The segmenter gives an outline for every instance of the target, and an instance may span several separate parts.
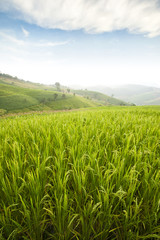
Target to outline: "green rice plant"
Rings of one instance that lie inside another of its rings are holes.
[[[50,114],[8,117],[0,119],[0,235],[0,239],[14,240],[39,240],[48,239],[68,240],[72,239],[85,240],[107,240],[118,239],[118,240],[160,239],[160,189],[159,185],[160,179],[160,110],[159,106],[151,107],[104,107],[92,110]]]

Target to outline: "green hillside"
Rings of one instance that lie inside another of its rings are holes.
[[[46,85],[38,83],[34,83],[29,81],[26,81],[22,79],[18,79],[17,77],[10,76],[12,75],[4,74],[0,73],[0,83],[11,85],[18,86],[23,88],[38,89],[48,90],[48,89],[52,90],[56,90],[55,86],[50,85]]]
[[[74,96],[73,94],[69,94],[53,91],[37,90],[21,88],[16,86],[8,86],[4,84],[0,84],[0,109],[4,109],[8,112],[18,112],[20,111],[25,112],[34,110],[38,111],[47,110],[70,109],[77,108],[91,107],[95,107],[99,104],[93,102],[93,101],[83,98],[79,96]]]
[[[1,75],[0,80],[0,115],[1,115],[7,112],[9,113],[14,112],[22,112],[35,111],[54,110],[71,109],[91,107],[95,107],[99,104],[95,102],[76,95],[72,93],[67,93],[63,91],[58,93],[52,86],[44,90],[44,85],[40,86],[43,89],[36,89],[37,84],[31,83],[29,88],[28,83],[24,81],[10,77],[3,78]],[[33,85],[33,88],[30,86]]]
[[[86,98],[89,99],[96,101],[104,105],[116,105],[125,106],[129,106],[132,104],[126,103],[126,102],[113,97],[111,97],[102,93],[94,91],[82,90],[74,90],[71,92],[73,92]]]
[[[21,80],[16,77],[13,77],[9,75],[4,74],[0,74],[0,115],[3,115],[5,113],[37,111],[63,110],[69,109],[73,109],[93,107],[101,106],[106,105],[118,105],[125,106],[129,104],[121,100],[115,99],[117,98],[110,97],[104,94],[93,91],[81,90],[71,90],[66,88],[68,87],[60,86],[59,88],[54,85],[46,85],[34,83],[27,81]]]

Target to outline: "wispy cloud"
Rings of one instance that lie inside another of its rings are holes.
[[[18,39],[15,37],[11,35],[7,34],[3,32],[0,32],[0,36],[6,40],[8,40],[8,41],[13,43],[17,45],[21,45],[19,46],[25,45],[25,42],[22,40]]]
[[[0,34],[1,38],[6,40],[12,43],[20,46],[25,46],[23,45],[30,47],[40,47],[38,48],[53,47],[60,46],[68,44],[70,42],[69,40],[65,41],[58,41],[54,42],[50,41],[41,41],[41,40],[36,42],[28,41],[24,41],[20,39],[18,39],[14,36],[13,36],[1,31]],[[23,33],[26,35],[27,38],[28,30],[27,33]],[[24,28],[23,30],[25,30]]]
[[[59,42],[50,42],[36,43],[35,46],[40,47],[54,47],[68,44],[70,42],[68,41],[61,41]]]
[[[82,29],[82,28],[89,32],[93,32],[98,33],[110,31],[123,29],[127,29],[134,33],[142,33],[150,37],[160,35],[160,9],[159,0],[90,0],[62,0],[64,1],[56,0],[53,1],[49,0],[29,0],[25,1],[17,0],[7,0],[3,1],[0,1],[0,7],[4,10],[16,10],[19,14],[18,16],[28,21],[36,24],[43,27],[50,28],[58,28],[66,30]]]
[[[22,31],[25,37],[28,37],[30,33],[29,34],[29,30],[28,32],[24,27],[22,27]]]

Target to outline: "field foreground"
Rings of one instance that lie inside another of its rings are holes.
[[[54,239],[65,240],[76,239],[91,240],[95,239],[100,240],[160,239],[160,107],[110,107],[85,111],[13,117],[0,120],[0,239],[31,240]]]

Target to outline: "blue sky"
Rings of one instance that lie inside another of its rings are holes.
[[[56,0],[52,1],[48,0],[29,0],[25,2],[21,0],[0,0],[0,70],[1,72],[10,74],[26,80],[49,84],[53,84],[58,81],[62,84],[67,85],[80,85],[84,86],[103,85],[107,86],[125,84],[140,84],[160,86],[160,73],[159,69],[160,61],[160,14],[159,1],[155,0],[119,0],[118,5],[115,0],[79,0],[75,1],[71,0]]]

